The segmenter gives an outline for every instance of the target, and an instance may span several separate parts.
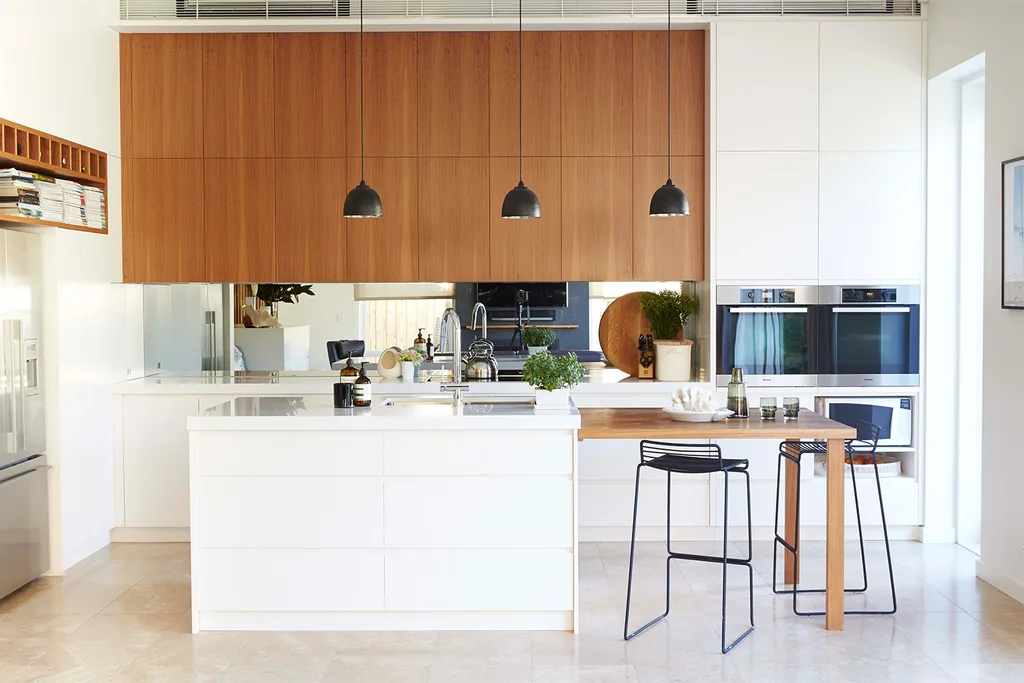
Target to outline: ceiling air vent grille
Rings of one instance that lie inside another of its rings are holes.
[[[346,18],[358,14],[360,0],[120,0],[120,17],[124,20],[156,20],[316,18]],[[701,16],[750,15],[832,15],[915,16],[920,14],[919,0],[672,0],[674,13]],[[518,10],[518,0],[365,0],[364,12],[367,17],[440,18],[484,19],[514,17]],[[665,14],[664,0],[523,0],[524,17],[555,18],[647,17]]]

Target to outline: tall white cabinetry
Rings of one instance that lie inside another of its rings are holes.
[[[895,284],[919,281],[921,274],[923,189],[922,180],[922,120],[923,76],[921,22],[889,20],[867,21],[720,22],[716,27],[715,60],[716,187],[715,194],[715,277],[718,282]]]

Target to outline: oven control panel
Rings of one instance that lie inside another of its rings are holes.
[[[897,303],[897,288],[842,288],[842,303]]]
[[[791,304],[796,303],[796,294],[794,289],[774,288],[741,288],[741,303],[747,303],[770,304]]]

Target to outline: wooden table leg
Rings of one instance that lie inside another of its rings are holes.
[[[798,463],[786,459],[784,473],[785,483],[785,504],[784,537],[789,544],[795,546],[799,521],[797,515],[797,493],[800,470]],[[798,567],[793,554],[788,552],[784,552],[784,582],[788,585],[795,585],[799,579]],[[791,446],[787,443],[784,447],[788,453],[796,454],[797,446]]]
[[[845,441],[841,439],[827,439],[827,508],[826,533],[826,630],[842,630],[844,614],[844,543],[845,524],[844,520],[845,462]]]

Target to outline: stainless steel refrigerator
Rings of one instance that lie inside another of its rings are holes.
[[[45,453],[44,399],[41,372],[41,283],[42,269],[41,238],[34,234],[0,230],[0,351],[0,598],[42,575],[49,567],[48,499],[47,490],[48,467]]]

